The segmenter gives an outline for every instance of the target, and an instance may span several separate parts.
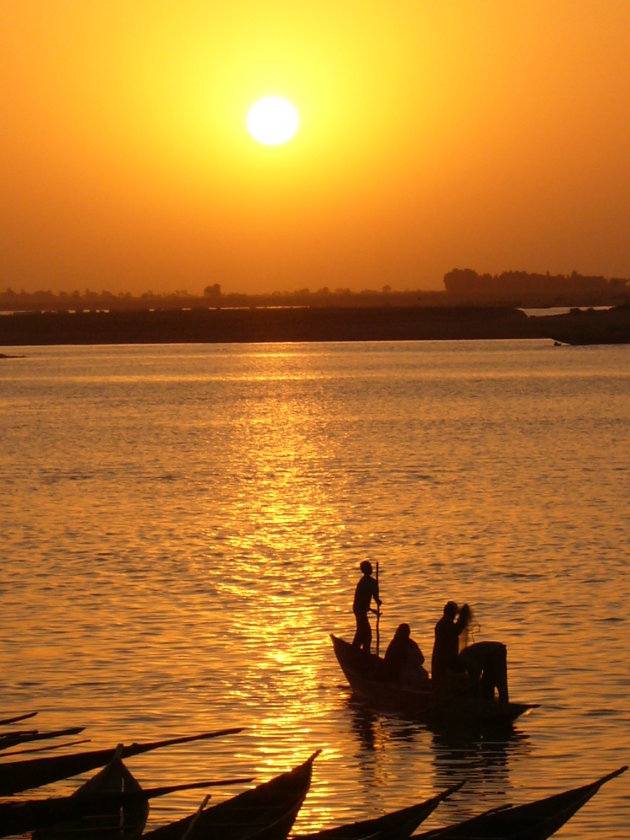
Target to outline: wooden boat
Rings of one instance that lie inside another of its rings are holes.
[[[322,830],[317,833],[292,835],[291,840],[371,840],[376,837],[380,840],[407,840],[421,823],[430,815],[441,802],[463,786],[463,782],[452,786],[437,795],[417,804],[374,818]]]
[[[584,805],[591,799],[604,784],[627,770],[627,766],[623,766],[589,784],[519,806],[510,806],[494,809],[467,820],[451,826],[416,835],[417,840],[545,840],[557,831]]]
[[[105,798],[96,810],[78,814],[68,821],[58,822],[35,831],[32,836],[33,840],[55,840],[72,836],[75,840],[93,840],[94,836],[98,836],[100,840],[134,840],[141,835],[147,821],[149,812],[149,803],[145,797],[134,796],[122,804]],[[82,800],[109,793],[124,793],[141,794],[142,787],[121,760],[122,745],[120,745],[113,759],[92,778],[79,787],[70,798],[76,800],[80,805]]]
[[[89,816],[101,815],[105,809],[122,808],[139,799],[149,800],[179,791],[236,784],[244,784],[253,781],[249,778],[226,779],[217,781],[204,781],[141,789],[132,791],[84,793],[80,796],[75,795],[35,800],[17,800],[0,803],[0,837],[15,835],[42,828],[55,826],[59,823]]]
[[[25,713],[20,715],[7,718],[0,720],[0,725],[6,725],[22,721],[36,716],[39,713],[35,711],[33,712]]]
[[[331,634],[335,655],[355,695],[375,707],[401,712],[436,729],[459,727],[509,726],[520,716],[538,705],[511,702],[502,704],[497,700],[490,702],[479,701],[472,693],[460,693],[446,696],[433,693],[430,680],[425,688],[407,687],[386,677],[383,659],[373,654],[368,655],[337,636]]]
[[[313,761],[319,755],[318,750],[301,765],[266,782],[205,810],[203,808],[188,816],[144,834],[143,840],[204,840],[282,840],[287,838],[310,787]]]
[[[44,785],[101,767],[111,761],[115,754],[116,750],[110,748],[85,752],[0,763],[0,796],[7,796]],[[163,747],[199,740],[204,740],[240,732],[243,728],[230,728],[196,735],[173,738],[155,742],[135,743],[122,748],[121,758],[125,758]]]
[[[38,747],[24,748],[9,751],[4,753],[3,758],[10,756],[29,754],[40,752],[50,752],[61,749],[66,749],[69,747],[77,746],[82,744],[89,743],[92,739],[86,738],[72,741]]]
[[[24,730],[0,733],[0,750],[4,750],[22,743],[34,741],[53,739],[59,737],[79,734],[83,731],[85,727],[71,727],[63,729],[45,732],[40,732],[37,730]]]

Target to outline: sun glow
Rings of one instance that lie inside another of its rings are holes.
[[[247,116],[247,127],[252,137],[260,143],[273,146],[280,145],[292,139],[297,131],[299,123],[298,113],[294,106],[286,99],[274,95],[260,100],[251,107]]]

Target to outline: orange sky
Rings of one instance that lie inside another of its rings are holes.
[[[224,292],[259,292],[305,288],[441,289],[443,273],[457,266],[495,273],[510,269],[630,277],[630,3],[625,0],[337,0],[318,3],[184,0],[2,0],[0,12],[2,218],[0,228],[0,289],[193,292],[219,282]],[[293,141],[281,147],[262,147],[248,135],[244,121],[250,104],[267,93],[287,96],[300,111],[301,127]]]

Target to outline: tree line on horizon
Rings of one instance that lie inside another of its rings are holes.
[[[553,303],[571,305],[575,301],[577,305],[588,305],[624,303],[630,299],[630,280],[625,278],[606,278],[602,276],[582,275],[575,271],[568,275],[553,275],[548,272],[544,274],[519,271],[507,271],[497,275],[479,274],[474,269],[454,269],[443,276],[446,293],[450,295],[460,297],[466,296],[481,302],[500,300],[507,303],[515,302],[521,306],[523,299],[544,298]]]
[[[289,292],[275,292],[264,294],[224,293],[219,282],[206,286],[201,294],[192,294],[185,290],[162,294],[149,291],[140,294],[85,291],[81,292],[23,291],[17,292],[10,288],[0,293],[0,311],[106,311],[197,308],[280,307],[298,306],[325,307],[492,305],[520,307],[621,305],[630,303],[630,279],[582,275],[574,271],[569,275],[538,274],[520,271],[507,271],[497,275],[481,274],[469,268],[451,270],[444,275],[444,291],[413,290],[397,291],[385,284],[379,291],[366,289],[358,292],[345,288],[324,287],[314,291],[305,288]]]
[[[224,293],[219,283],[204,287],[203,294],[194,294],[185,290],[161,294],[150,291],[135,295],[129,292],[113,293],[108,291],[96,292],[87,289],[83,292],[22,291],[17,292],[10,288],[0,294],[0,311],[65,311],[104,310],[108,311],[195,308],[235,308],[299,306],[326,307],[332,306],[417,305],[419,300],[442,297],[443,292],[433,291],[396,291],[386,284],[380,291],[373,290],[353,291],[349,289],[323,287],[314,292],[306,288],[291,291],[254,294],[240,293]]]

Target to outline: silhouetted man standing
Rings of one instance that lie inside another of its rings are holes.
[[[373,598],[379,608],[382,602],[379,596],[378,582],[372,576],[372,564],[368,561],[363,561],[360,565],[360,569],[363,575],[356,586],[353,607],[356,623],[356,632],[352,645],[368,653],[370,652],[372,633],[368,617],[368,612],[378,612],[370,607]]]
[[[450,601],[445,604],[442,617],[435,626],[435,638],[432,656],[432,680],[436,688],[448,687],[454,675],[465,671],[465,666],[458,660],[459,650],[459,638],[471,621],[471,612],[468,605],[464,604],[460,610],[455,602]]]

